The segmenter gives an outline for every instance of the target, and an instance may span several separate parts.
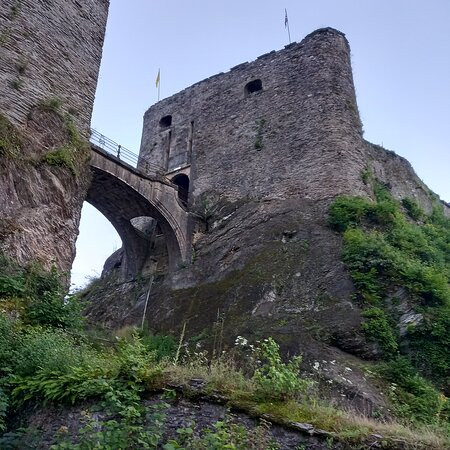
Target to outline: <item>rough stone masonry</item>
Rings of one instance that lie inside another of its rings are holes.
[[[1,126],[0,165],[0,243],[2,251],[22,263],[39,260],[47,267],[54,264],[62,271],[69,271],[74,257],[81,208],[89,181],[88,155],[84,143],[88,134],[103,44],[109,0],[2,0],[0,4],[0,104]]]

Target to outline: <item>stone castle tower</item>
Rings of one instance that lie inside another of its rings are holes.
[[[88,184],[89,170],[85,142],[89,135],[89,127],[102,51],[109,0],[2,0],[0,4],[0,143],[0,244],[2,251],[22,263],[39,260],[47,267],[54,263],[63,271],[69,271],[75,254],[75,247],[81,208]]]
[[[295,347],[300,339],[312,340],[304,323],[320,324],[324,331],[340,340],[342,347],[355,344],[350,342],[361,321],[359,307],[351,303],[353,286],[341,260],[341,239],[326,225],[329,204],[338,194],[373,196],[372,188],[363,182],[362,172],[369,170],[399,199],[406,197],[413,198],[427,211],[431,211],[433,198],[406,160],[389,151],[365,141],[357,106],[351,66],[349,45],[343,33],[328,27],[311,33],[300,42],[261,56],[254,61],[238,65],[226,73],[217,74],[153,105],[145,114],[139,162],[139,169],[151,172],[156,165],[179,189],[179,198],[189,215],[190,258],[174,270],[167,267],[167,252],[161,230],[156,232],[150,257],[156,264],[155,281],[152,285],[147,318],[151,328],[174,332],[186,320],[190,334],[202,333],[221,316],[230,335],[243,334],[289,335],[289,344]],[[104,309],[96,305],[96,317],[111,323],[132,322],[142,315],[143,300],[150,291],[144,282],[144,291],[131,296],[142,300],[123,307],[124,292],[109,297]]]
[[[429,210],[431,206],[427,191],[405,160],[365,141],[357,106],[350,59],[350,47],[343,33],[330,28],[316,30],[298,43],[289,44],[283,50],[262,55],[252,62],[240,64],[228,72],[215,75],[155,104],[145,113],[139,163],[140,169],[144,171],[158,166],[179,188],[180,197],[194,217],[216,198],[220,197],[222,202],[281,204],[286,201],[314,202],[314,210],[321,211],[322,223],[330,200],[341,194],[371,195],[361,178],[361,172],[370,165],[380,179],[390,183],[392,191],[397,197],[413,196]],[[196,230],[195,220],[192,220],[192,233]],[[422,188],[412,187],[411,182]]]
[[[297,195],[321,201],[337,194],[336,189],[349,192],[355,190],[355,181],[348,169],[348,161],[352,160],[359,168],[363,163],[361,144],[362,128],[357,109],[350,62],[350,49],[343,34],[331,29],[323,29],[310,34],[302,42],[289,45],[283,50],[262,55],[254,62],[237,65],[227,73],[212,76],[151,107],[145,114],[141,150],[141,168],[147,162],[164,167],[176,183],[182,173],[189,176],[191,203],[205,191],[216,191],[230,199],[275,197]]]

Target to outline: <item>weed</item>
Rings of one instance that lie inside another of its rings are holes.
[[[369,185],[372,183],[373,179],[373,173],[371,169],[369,168],[365,168],[361,173],[361,178],[363,182],[365,185]]]
[[[75,156],[72,147],[62,147],[55,150],[53,150],[44,155],[42,161],[51,166],[63,167],[67,169],[74,175],[78,174],[75,167]]]
[[[266,121],[265,119],[261,118],[256,123],[257,127],[257,131],[254,146],[255,149],[259,151],[263,149],[263,132]]]
[[[279,345],[271,338],[267,338],[261,343],[256,352],[256,356],[261,362],[261,366],[256,369],[252,379],[256,386],[256,393],[264,398],[283,399],[287,399],[304,392],[309,384],[309,381],[299,379],[299,369],[302,358],[298,356],[293,358],[288,364],[282,362],[279,350]]]
[[[20,154],[22,146],[22,140],[19,134],[16,130],[6,118],[6,117],[0,114],[0,156],[3,156],[11,158],[17,158]]]
[[[18,78],[15,78],[15,79],[11,81],[11,87],[16,90],[21,90],[21,87],[22,89],[24,83],[22,79]]]
[[[62,100],[56,97],[49,97],[49,98],[42,100],[38,105],[39,109],[46,111],[59,112],[62,105]]]

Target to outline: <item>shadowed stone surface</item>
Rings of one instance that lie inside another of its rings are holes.
[[[92,146],[91,158],[90,163],[93,176],[86,200],[99,210],[113,225],[122,239],[125,258],[123,269],[127,278],[134,278],[147,260],[151,247],[148,237],[143,232],[136,228],[137,224],[132,224],[133,219],[145,216],[149,216],[156,219],[166,239],[170,266],[173,270],[178,263],[186,260],[189,252],[187,232],[188,222],[188,216],[178,197],[178,188],[163,177],[153,176],[145,176],[134,168],[112,156],[97,147]]]
[[[47,154],[63,149],[67,149],[71,136],[63,119],[69,113],[80,135],[87,138],[100,63],[109,2],[105,0],[1,0],[0,5],[0,112],[5,121],[15,126],[15,134],[20,136],[20,145],[0,152],[0,230],[3,222],[10,224],[6,233],[0,233],[0,249],[23,265],[38,259],[47,268],[54,264],[63,272],[69,272],[75,255],[75,245],[82,206],[89,182],[89,167],[86,154],[76,149],[77,173],[60,164],[50,165],[44,162]]]

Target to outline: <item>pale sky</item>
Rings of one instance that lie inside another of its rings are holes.
[[[407,158],[423,181],[445,200],[450,201],[449,169],[450,165],[449,139],[447,135],[450,125],[450,0],[285,0],[281,2],[274,0],[174,0],[170,2],[149,0],[111,0],[104,50],[92,122],[94,128],[133,151],[139,152],[143,114],[157,99],[155,80],[159,67],[161,71],[161,98],[169,96],[200,80],[271,51],[280,49],[289,42],[284,25],[284,8],[287,8],[292,40],[298,41],[317,28],[331,26],[345,33],[352,49],[352,63],[358,104],[367,140],[379,144]],[[76,256],[71,281],[80,287],[89,276],[99,275],[106,258],[121,245],[120,238],[104,217],[88,204],[84,204]]]

